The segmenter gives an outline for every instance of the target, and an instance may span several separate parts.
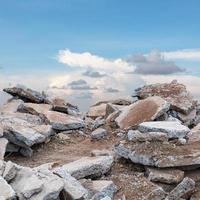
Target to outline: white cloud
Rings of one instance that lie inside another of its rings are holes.
[[[162,54],[166,59],[171,60],[178,60],[176,59],[185,60],[195,60],[200,61],[200,49],[184,49],[182,50],[172,51],[166,52],[162,52]]]
[[[185,70],[176,65],[175,62],[171,61],[167,61],[161,53],[161,52],[157,50],[153,50],[147,55],[140,54],[138,55],[133,55],[128,57],[127,60],[130,63],[134,63],[137,65],[135,71],[132,73],[145,74],[152,74],[156,75],[163,74],[171,74],[175,73],[184,72]]]
[[[57,56],[57,58],[59,62],[67,65],[68,66],[76,68],[85,68],[87,69],[89,67],[95,69],[102,70],[106,72],[114,72],[118,71],[125,72],[133,71],[134,67],[134,66],[119,58],[114,60],[108,59],[95,55],[92,54],[88,52],[78,53],[73,52],[68,49],[64,50],[60,50]]]

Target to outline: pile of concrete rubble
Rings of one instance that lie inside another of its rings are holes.
[[[148,85],[137,89],[133,95],[138,100],[132,101],[122,99],[100,102],[90,107],[86,114],[81,113],[77,107],[58,98],[51,100],[44,94],[22,87],[7,88],[3,90],[14,97],[1,107],[0,122],[0,199],[10,200],[14,199],[47,200],[105,200],[114,199],[119,188],[116,182],[111,181],[112,173],[112,167],[118,163],[119,159],[123,159],[136,165],[140,165],[145,170],[139,176],[131,177],[132,186],[131,190],[135,191],[135,195],[130,199],[141,200],[196,200],[200,199],[200,106],[182,84],[172,81],[171,83]],[[10,161],[3,161],[4,156],[17,152],[23,156],[31,157],[38,144],[49,142],[54,135],[69,133],[71,130],[91,138],[91,143],[109,139],[113,134],[118,139],[118,143],[113,145],[113,152],[104,151],[91,149],[94,157],[83,157],[73,162],[60,166],[55,166],[49,163],[33,168],[20,166]],[[127,199],[124,194],[121,200]],[[119,175],[118,179],[123,179]]]

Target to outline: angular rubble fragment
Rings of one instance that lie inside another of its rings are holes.
[[[43,104],[29,103],[23,103],[23,105],[22,103],[18,109],[18,111],[23,112],[29,113],[33,115],[37,115],[44,114],[50,110],[52,109],[52,105],[48,104],[44,104],[43,102]]]
[[[106,130],[102,128],[99,128],[95,130],[91,133],[91,137],[93,140],[97,140],[104,139],[107,135],[107,131]]]
[[[2,175],[4,179],[8,182],[12,181],[15,177],[19,169],[19,167],[14,163],[10,161],[8,161],[5,166],[4,170],[3,175]]]
[[[184,125],[189,126],[195,125],[196,123],[197,110],[195,109],[194,109],[187,114],[177,112],[178,119],[180,119],[183,123]]]
[[[106,103],[102,103],[102,104],[94,106],[92,106],[90,107],[88,112],[87,115],[89,117],[94,118],[94,119],[98,117],[102,117],[106,116],[106,111],[107,105]]]
[[[153,141],[167,141],[168,139],[168,138],[165,133],[159,132],[149,132],[141,133],[140,131],[136,130],[129,130],[127,136],[129,141],[137,142],[138,140],[138,142]]]
[[[113,182],[114,181],[102,180],[98,180],[94,181],[87,181],[84,183],[83,184],[89,191],[90,195],[90,199],[93,200],[101,200],[106,197],[113,199],[114,195],[117,191],[117,187],[116,186]]]
[[[38,125],[38,122],[36,118],[29,119],[30,122],[23,120],[12,115],[6,116],[8,115],[4,116],[0,116],[0,123],[4,128],[4,137],[11,143],[15,145],[26,149],[26,150],[30,149],[30,147],[36,144],[42,143],[46,141],[51,136],[55,134],[55,133],[50,125]],[[21,113],[20,113],[20,114],[24,115]],[[22,151],[24,150],[19,150]]]
[[[26,102],[39,103],[45,103],[49,102],[45,95],[42,94],[36,91],[29,89],[25,87],[15,87],[11,88],[7,88],[3,89],[3,91],[15,97],[17,97],[21,99]]]
[[[0,108],[0,112],[3,113],[13,113],[17,112],[18,108],[23,104],[23,101],[19,99],[13,99],[9,101]]]
[[[118,110],[119,110],[117,106],[110,103],[107,103],[106,109],[106,113],[105,118],[107,117],[114,112]]]
[[[167,134],[168,138],[182,138],[186,136],[190,131],[191,130],[187,127],[183,125],[178,123],[179,122],[167,121],[155,121],[153,122],[144,122],[138,125],[138,130],[142,132],[162,132]]]
[[[48,137],[47,136],[51,135],[51,131],[52,131],[49,125],[44,125],[42,126],[43,130],[47,131],[47,133],[41,132],[38,129],[42,128],[39,126],[33,125],[29,123],[19,119],[15,119],[12,124],[10,124],[5,121],[3,123],[4,127],[4,137],[5,137],[12,143],[22,147],[30,147],[36,144],[44,142]]]
[[[46,117],[49,121],[52,126],[53,129],[60,131],[70,130],[84,128],[85,125],[83,120],[78,117],[73,117],[75,116],[68,115],[61,113],[52,111],[48,111],[45,115]]]
[[[174,188],[165,199],[166,200],[177,200],[185,195],[190,194],[192,194],[194,192],[195,188],[195,182],[191,179],[187,177],[183,179],[183,181]]]
[[[67,102],[66,103],[64,99],[56,98],[52,101],[53,107],[52,109],[55,111],[62,112],[67,114],[74,115],[74,116],[78,115],[79,111],[78,107],[71,104]]]
[[[4,157],[6,150],[8,142],[9,141],[5,138],[0,138],[0,160],[3,160],[4,158]]]
[[[199,142],[200,140],[200,123],[192,129],[191,130],[188,134],[188,143],[192,143]]]
[[[144,100],[138,101],[137,102],[132,104],[129,106],[125,107],[119,115],[115,120],[115,121],[120,128],[123,129],[127,129],[127,128],[135,126],[141,123],[146,121],[150,121],[154,120],[162,115],[169,110],[170,104],[166,101],[161,98],[162,97],[158,97],[154,96],[156,97],[150,97]]]
[[[98,128],[106,123],[105,119],[101,117],[96,118],[93,122],[93,124],[92,124],[90,129],[92,129],[93,130]]]
[[[33,114],[23,113],[18,112],[14,113],[6,113],[2,115],[0,115],[0,123],[1,121],[3,125],[3,122],[10,123],[11,125],[12,121],[18,121],[18,120],[22,122],[23,119],[25,122],[26,124],[26,122],[30,123],[34,125],[40,125],[44,124],[44,122],[39,116],[31,115]],[[23,123],[22,124],[23,126]]]
[[[189,144],[178,146],[175,145],[171,143],[161,142],[140,143],[126,142],[127,143],[115,145],[114,149],[115,151],[118,155],[127,159],[130,159],[133,163],[137,163],[149,166],[153,166],[161,168],[171,167],[190,166],[196,166],[200,165],[200,147],[199,143],[195,144]]]
[[[88,199],[88,195],[89,195],[88,191],[82,186],[80,182],[70,175],[67,171],[60,168],[54,173],[57,175],[62,178],[63,178],[64,182],[64,190],[63,188],[64,195],[66,199],[81,200],[83,200]]]
[[[59,196],[64,186],[63,180],[48,170],[42,170],[36,171],[30,168],[24,167],[22,167],[15,178],[10,184],[12,187],[16,192],[19,197],[19,199],[28,199],[32,200],[47,199],[57,199]]]
[[[179,170],[175,169],[162,169],[152,168],[148,167],[146,170],[146,174],[147,174],[149,180],[155,182],[165,183],[170,184],[176,184],[182,181],[184,177],[184,171]]]
[[[45,104],[40,104],[26,103],[21,107],[20,111],[30,113],[34,115],[38,115],[45,119],[45,121],[51,124],[53,129],[60,131],[76,129],[82,128],[84,127],[84,123],[83,120],[78,117],[62,113],[55,111],[49,110],[53,107],[51,105]]]
[[[14,190],[12,188],[6,181],[7,180],[3,179],[4,178],[0,176],[0,197],[1,195],[2,199],[9,200],[15,200],[16,198],[16,194]]]
[[[148,85],[141,88],[136,89],[136,95],[134,95],[140,98],[140,99],[144,99],[150,96],[159,96],[163,98],[171,104],[171,107],[172,109],[182,113],[188,114],[192,109],[194,109],[197,103],[193,98],[191,94],[187,91],[185,86],[182,84],[177,83],[177,81],[173,81],[170,83],[158,84]]]
[[[2,176],[4,171],[5,170],[6,162],[2,160],[0,160],[0,176]]]
[[[112,156],[100,156],[98,157],[83,157],[80,159],[70,163],[66,164],[59,168],[55,169],[55,174],[61,167],[61,170],[63,170],[67,172],[77,179],[79,179],[87,177],[99,177],[104,174],[108,172],[111,168],[114,161]]]
[[[0,123],[0,138],[3,137],[3,133],[4,135],[3,131],[4,133],[3,127]]]

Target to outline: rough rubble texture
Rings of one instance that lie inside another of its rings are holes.
[[[200,200],[200,194],[200,105],[187,90],[185,86],[175,81],[170,83],[149,85],[136,89],[134,96],[139,99],[133,101],[120,98],[115,100],[101,101],[90,107],[86,113],[81,113],[77,106],[60,98],[51,99],[43,93],[24,87],[16,87],[3,89],[13,97],[0,108],[0,200]]]

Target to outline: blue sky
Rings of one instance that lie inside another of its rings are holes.
[[[74,70],[74,65],[70,66],[69,61],[59,62],[58,56],[60,50],[68,49],[72,52],[80,53],[87,52],[105,59],[126,59],[128,55],[141,54],[148,55],[152,49],[157,49],[161,52],[173,52],[189,50],[191,54],[195,52],[200,52],[200,28],[199,24],[200,16],[200,0],[167,0],[169,1],[156,0],[85,0],[0,0],[0,65],[2,68],[0,72],[5,76],[22,75],[37,77],[41,74],[41,78],[48,76],[59,75],[70,72]],[[187,69],[185,74],[189,75],[200,76],[200,59],[199,53],[195,58],[173,57],[173,62],[179,67]],[[9,80],[12,82],[12,76]],[[75,70],[80,71],[77,67]]]

